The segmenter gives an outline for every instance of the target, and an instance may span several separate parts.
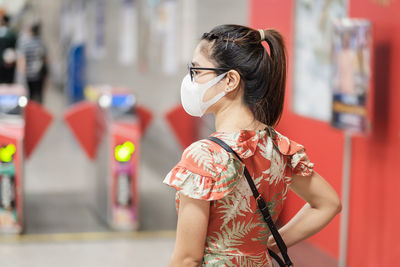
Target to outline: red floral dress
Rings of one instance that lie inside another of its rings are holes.
[[[210,214],[203,260],[203,266],[272,266],[271,259],[267,251],[266,245],[270,232],[259,211],[249,186],[243,174],[244,166],[235,156],[227,152],[223,148],[211,141],[205,139],[196,142],[186,148],[179,163],[173,168],[165,178],[164,183],[173,187],[178,191],[176,195],[177,209],[179,208],[179,198],[180,194],[196,199],[210,201]],[[243,131],[231,133],[217,132],[212,135],[226,142],[244,161],[260,193],[267,202],[272,216],[275,222],[282,209],[293,174],[305,176],[311,176],[314,166],[307,157],[303,146],[274,131],[271,138],[268,130],[256,131]]]

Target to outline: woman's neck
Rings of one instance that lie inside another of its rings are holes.
[[[215,125],[216,131],[223,132],[236,132],[242,130],[262,130],[267,126],[255,119],[253,114],[249,108],[242,103],[238,104],[237,103],[234,105],[229,105],[223,108],[221,108],[218,112],[214,113],[215,119]]]

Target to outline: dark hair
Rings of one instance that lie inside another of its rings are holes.
[[[35,36],[40,36],[41,32],[41,25],[38,21],[37,23],[32,24],[31,29],[32,35]]]
[[[8,26],[10,19],[11,18],[7,15],[5,13],[2,17],[2,23],[7,26]]]
[[[264,30],[265,39],[261,41],[261,33],[258,31],[245,26],[235,25],[220,25],[211,30],[209,33],[204,33],[201,39],[209,42],[209,46],[203,47],[211,61],[217,66],[215,67],[234,69],[240,74],[244,90],[243,95],[243,101],[250,109],[257,120],[269,126],[276,126],[280,119],[283,109],[286,78],[286,53],[283,38],[276,30],[270,29]],[[268,43],[270,52],[268,53],[262,44],[264,40]]]

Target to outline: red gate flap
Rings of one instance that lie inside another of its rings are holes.
[[[53,117],[50,112],[49,112],[40,104],[34,101],[29,101],[25,109],[25,126],[24,143],[25,157],[29,158],[35,148],[38,144],[53,119]]]
[[[102,113],[101,109],[94,104],[90,102],[84,101],[85,102],[80,102],[69,108],[65,114],[64,118],[67,124],[87,155],[91,159],[95,159],[98,147],[104,132],[104,117],[101,113]]]
[[[172,109],[166,113],[166,118],[169,124],[178,140],[182,147],[184,149],[196,140],[197,136],[197,129],[196,124],[197,118],[193,117],[186,113],[180,103],[179,105]]]

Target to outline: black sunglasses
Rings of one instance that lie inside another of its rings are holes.
[[[209,68],[199,67],[195,67],[189,64],[187,65],[188,69],[191,79],[192,83],[194,79],[194,70],[203,70],[220,71],[228,71],[231,69],[225,68]]]

